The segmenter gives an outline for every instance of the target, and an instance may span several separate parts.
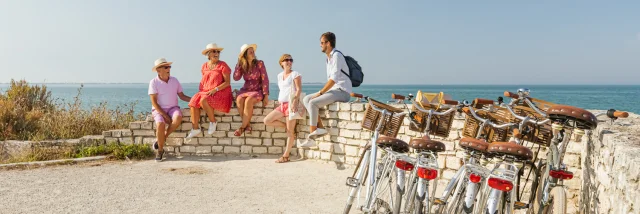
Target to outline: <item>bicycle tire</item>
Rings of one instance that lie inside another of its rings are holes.
[[[366,180],[368,171],[368,164],[365,165],[367,166],[361,166],[364,165],[363,160],[369,150],[367,149],[366,148],[360,156],[358,163],[355,168],[352,177],[358,179],[359,181],[357,185],[357,187],[349,187],[349,193],[348,198],[343,211],[343,214],[349,214],[350,211],[354,202],[355,198],[350,198],[356,196],[351,196],[352,192],[362,187],[362,186]],[[362,177],[358,178],[357,177],[358,173],[360,169],[366,170],[365,171]]]
[[[530,213],[537,214],[548,214],[553,213],[558,214],[556,213],[565,214],[566,212],[566,192],[563,186],[557,186],[553,188],[549,191],[549,195],[550,199],[548,204],[545,205],[541,204],[543,193],[543,189],[547,184],[548,173],[544,173],[541,177],[542,181],[537,190],[536,196],[535,203],[532,208]],[[546,162],[540,171],[545,172],[547,167]]]

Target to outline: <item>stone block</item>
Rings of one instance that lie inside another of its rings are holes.
[[[327,106],[327,110],[332,111],[339,111],[338,104],[340,103],[335,102],[337,103],[333,103]]]
[[[354,165],[357,164],[357,163],[359,159],[359,157],[351,157],[347,156],[346,158],[345,156],[345,163],[350,165]]]
[[[135,130],[136,129],[141,129],[141,125],[140,123],[142,122],[138,121],[135,121],[137,122],[130,122],[129,125],[129,129]]]
[[[133,136],[155,136],[155,131],[153,130],[133,130]]]
[[[236,130],[242,126],[242,123],[237,123],[233,122],[235,123],[231,123],[231,130]]]
[[[462,159],[459,158],[454,156],[450,156],[446,157],[446,167],[450,169],[458,170],[462,165],[463,164]]]
[[[286,129],[281,127],[276,127],[275,130],[275,132],[280,133],[286,133]]]
[[[218,139],[218,144],[221,145],[231,145],[232,143],[232,142],[231,138],[220,138],[222,139]]]
[[[273,142],[274,142],[274,146],[285,146],[286,144],[286,140],[280,139],[274,139]]]
[[[153,122],[143,122],[139,123],[141,124],[141,129],[146,130],[152,130],[154,126],[153,127]]]
[[[235,154],[240,153],[240,147],[236,146],[225,146],[224,149],[224,153],[231,154]]]
[[[273,139],[262,139],[264,147],[265,146],[269,146],[273,145]]]
[[[277,139],[286,139],[288,137],[286,133],[272,133],[272,138]]]
[[[271,138],[271,133],[269,132],[263,131],[265,132],[261,132],[261,136],[259,137],[264,138]]]
[[[180,127],[180,130],[185,131],[189,131],[193,128],[191,123],[182,123]],[[134,134],[135,136],[135,133]]]
[[[233,116],[232,119],[233,122],[242,122],[242,117],[240,116]]]
[[[232,141],[232,145],[237,146],[245,144],[245,139],[243,138],[233,138]]]
[[[197,146],[196,149],[196,154],[208,154],[212,152],[211,146]]]
[[[266,130],[266,125],[264,124],[260,124],[260,123],[258,124],[252,124],[252,130],[255,131],[262,131]]]
[[[223,153],[223,148],[225,147],[221,146],[212,146],[212,152],[215,153]]]
[[[360,155],[359,150],[360,152],[360,148],[356,146],[345,146],[345,152],[347,156],[358,156]]]
[[[181,153],[195,153],[196,149],[195,151],[195,146],[183,146],[179,147],[181,149],[179,149]]]
[[[248,133],[245,132],[245,134],[243,136],[247,138],[259,138],[261,134],[261,132],[260,131],[252,130],[252,132]],[[230,132],[230,133],[234,134],[231,132]]]
[[[340,111],[350,111],[351,109],[351,104],[349,103],[339,103],[339,107]]]
[[[129,145],[134,143],[134,138],[132,137],[121,137],[123,138],[119,138],[119,143]]]
[[[182,146],[183,144],[184,139],[182,138],[173,138],[169,137],[171,138],[167,138],[165,143],[167,144],[165,145],[174,146]]]
[[[217,144],[217,140],[219,139],[215,138],[210,138],[204,137],[206,138],[202,138],[198,139],[198,144],[203,145],[213,145]]]
[[[105,144],[105,137],[101,135],[90,135],[86,136],[84,136],[78,140],[81,145],[87,146],[92,145],[100,145]]]
[[[187,145],[198,145],[199,139],[200,138],[194,138],[186,139],[185,137],[184,142],[184,144]]]
[[[104,137],[111,137],[112,136],[112,132],[110,131],[103,131],[102,134]]]
[[[263,116],[255,116],[255,115],[251,118],[250,122],[255,123],[263,123],[265,117]]]
[[[252,153],[252,146],[244,145],[243,145],[239,148],[241,149],[241,153],[248,154]]]
[[[216,130],[219,131],[230,131],[231,129],[231,123],[225,122],[218,122],[218,124],[216,126]]]
[[[329,152],[321,152],[320,155],[320,159],[323,160],[330,160],[331,158],[331,153]]]
[[[272,133],[276,130],[275,129],[273,126],[266,126],[266,131]]]
[[[258,138],[246,138],[245,142],[246,142],[247,145],[252,145],[257,146],[262,144],[262,139]]]
[[[345,120],[349,121],[350,119],[351,121],[351,113],[349,112],[338,112],[338,117],[339,119],[344,121]]]
[[[364,111],[365,108],[365,104],[363,103],[353,103],[355,104],[351,104],[351,111],[356,112],[360,112]]]
[[[271,146],[273,147],[268,147],[268,153],[271,154],[278,154],[283,153],[282,147],[276,146]]]
[[[175,148],[171,146],[164,146],[163,149],[166,153],[167,152],[171,153],[175,152]]]
[[[332,143],[333,147],[333,153],[336,154],[345,154],[345,145],[343,144],[336,143]]]
[[[318,143],[319,150],[322,151],[328,152],[332,152],[333,146],[333,144],[332,143],[328,143],[322,142],[323,143]]]
[[[267,147],[252,147],[253,153],[258,154],[266,154],[267,152]]]

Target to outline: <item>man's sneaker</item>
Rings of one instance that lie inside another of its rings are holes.
[[[157,151],[156,150],[156,154],[155,161],[157,162],[161,162],[162,160],[164,151],[163,150],[159,151],[161,150]]]
[[[154,141],[153,145],[153,149],[155,150],[158,150],[158,141],[156,141],[158,140]]]
[[[218,122],[210,122],[209,125],[208,134],[211,135],[213,134],[216,129],[217,123]]]
[[[187,138],[192,138],[196,136],[201,133],[201,130],[199,129],[192,129],[189,133],[189,135],[185,138],[189,139]]]
[[[319,128],[317,129],[313,132],[309,134],[308,139],[310,139],[314,140],[327,134],[328,132],[324,129]]]
[[[299,148],[308,148],[315,147],[317,146],[315,142],[315,140],[311,139],[307,139],[305,143],[298,145]]]

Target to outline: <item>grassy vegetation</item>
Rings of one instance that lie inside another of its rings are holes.
[[[24,153],[10,158],[6,160],[0,160],[0,164],[23,162],[41,161],[63,159],[88,157],[105,155],[112,159],[119,160],[123,160],[127,158],[142,160],[151,157],[155,154],[148,145],[140,144],[132,144],[128,145],[113,143],[104,144],[104,145],[69,148],[58,149],[48,148],[35,148],[30,151]]]
[[[45,85],[29,85],[25,80],[17,81],[11,80],[10,87],[0,94],[0,140],[30,140],[34,141],[43,140],[67,139],[78,138],[87,135],[101,134],[105,130],[126,128],[130,122],[144,119],[144,114],[135,114],[134,109],[136,104],[119,106],[114,109],[108,109],[106,101],[88,109],[83,109],[80,97],[82,88],[78,88],[78,93],[72,102],[63,102],[52,98],[51,93]]]

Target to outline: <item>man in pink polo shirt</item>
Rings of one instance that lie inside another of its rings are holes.
[[[170,71],[172,62],[168,62],[163,57],[155,61],[152,71],[157,72],[157,77],[151,80],[149,84],[148,95],[149,93],[152,105],[152,114],[156,123],[157,131],[156,135],[158,139],[154,142],[153,146],[156,151],[156,162],[162,161],[162,157],[164,152],[163,148],[168,136],[180,126],[182,119],[182,115],[180,107],[178,104],[178,97],[185,102],[189,102],[191,98],[183,93],[183,89],[178,80],[174,77],[170,76]],[[165,126],[170,123],[168,130]]]

